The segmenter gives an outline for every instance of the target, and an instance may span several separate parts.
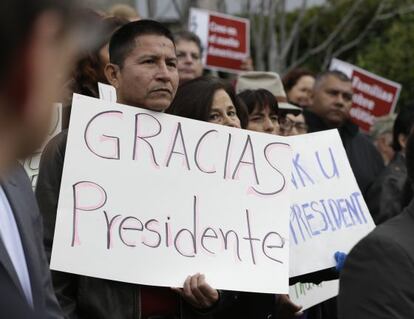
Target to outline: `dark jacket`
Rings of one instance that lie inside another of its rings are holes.
[[[375,179],[382,171],[384,168],[382,157],[368,137],[360,133],[358,126],[348,121],[341,127],[338,130],[351,167],[359,187],[364,198],[366,200],[368,190]],[[333,319],[337,318],[336,297],[313,308],[314,314],[309,318],[326,318]],[[306,111],[304,113],[306,122],[309,128],[309,132],[317,132],[329,129],[322,119],[312,112]]]
[[[339,319],[376,319],[387,318],[402,319],[413,318],[414,308],[414,200],[401,214],[376,227],[372,232],[358,243],[352,250],[348,256],[343,270],[340,277],[340,290],[338,299]]]
[[[8,200],[14,216],[19,233],[26,261],[30,281],[33,300],[34,310],[39,314],[39,318],[52,319],[62,318],[63,315],[55,296],[50,276],[50,273],[42,242],[42,223],[38,208],[28,176],[21,166],[17,165],[7,176],[2,179],[1,184]],[[14,267],[2,240],[0,238],[0,283],[1,289],[0,318],[30,318],[36,318],[26,300]],[[18,309],[10,307],[19,307]]]
[[[366,200],[375,223],[379,224],[395,216],[401,212],[402,208],[402,198],[404,186],[407,176],[407,171],[404,157],[399,151],[394,157],[390,163],[374,182],[368,190]]]
[[[140,311],[140,286],[138,285],[95,278],[60,272],[52,270],[52,277],[57,297],[67,318],[104,319],[132,319],[141,318]],[[42,155],[36,191],[38,201],[44,220],[44,242],[49,259],[51,253],[60,187],[67,137],[67,129],[59,134],[48,143]],[[213,315],[223,310],[226,305],[230,305],[237,296],[236,294],[222,292],[218,304],[205,313],[198,312],[180,299],[181,318],[213,318]]]
[[[359,132],[358,126],[350,122],[348,122],[338,129],[339,133],[349,161],[359,187],[365,200],[369,188],[377,176],[381,173],[384,168],[382,157],[368,137]],[[313,113],[309,112],[304,112],[306,122],[309,127],[309,132],[316,132],[329,129],[322,119]]]

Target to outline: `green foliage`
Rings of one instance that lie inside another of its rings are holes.
[[[404,106],[411,102],[412,105],[414,98],[414,91],[410,88],[414,83],[414,62],[413,55],[414,33],[414,14],[408,14],[398,19],[394,19],[391,25],[380,34],[369,37],[363,47],[358,50],[355,63],[359,66],[372,72],[385,77],[402,84],[402,89],[398,105]]]

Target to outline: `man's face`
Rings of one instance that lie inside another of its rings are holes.
[[[302,113],[296,115],[289,113],[284,116],[280,118],[280,135],[285,136],[290,136],[299,135],[307,133],[307,126],[305,122],[305,119]]]
[[[203,72],[203,66],[201,60],[201,53],[198,47],[195,42],[185,40],[181,40],[176,43],[178,63],[178,68],[180,83],[196,78],[201,76]]]
[[[332,75],[329,75],[322,79],[320,83],[315,86],[313,93],[313,98],[312,105],[309,109],[322,118],[327,125],[333,128],[340,128],[349,118],[349,114],[352,104],[352,86],[350,81],[343,81]]]
[[[54,14],[45,13],[38,19],[33,28],[33,32],[28,46],[24,51],[24,58],[21,62],[21,68],[16,66],[15,70],[16,74],[22,72],[25,76],[25,82],[21,84],[21,94],[27,98],[15,107],[22,110],[18,119],[19,123],[10,123],[11,128],[10,131],[14,135],[15,141],[13,146],[17,148],[15,155],[20,158],[27,156],[37,148],[44,140],[49,129],[53,110],[53,103],[60,100],[60,91],[67,78],[67,74],[73,63],[75,58],[75,45],[72,38],[67,35],[58,36],[61,24],[59,19]]]
[[[122,68],[117,67],[116,73],[116,77],[111,83],[117,90],[118,102],[125,104],[144,108],[155,111],[164,111],[169,107],[176,93],[178,82],[177,59],[173,42],[166,37],[158,35],[144,35],[136,38],[135,43],[135,47],[128,55],[125,59]]]

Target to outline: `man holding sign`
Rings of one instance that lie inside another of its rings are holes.
[[[197,318],[201,313],[205,314],[207,310],[216,310],[219,303],[223,301],[218,292],[207,284],[202,274],[187,277],[183,289],[177,290],[186,303],[179,302],[177,295],[168,288],[142,286],[64,273],[54,272],[54,282],[58,298],[67,316],[75,318],[146,318],[154,317],[177,318],[180,314],[182,318]],[[168,108],[174,97],[178,86],[177,60],[173,38],[169,30],[156,21],[141,20],[129,23],[118,30],[110,40],[110,62],[106,67],[105,72],[109,82],[116,88],[119,103],[161,112]],[[39,204],[45,214],[47,233],[45,240],[49,253],[51,248],[53,228],[56,217],[57,204],[67,137],[66,131],[50,143],[44,152],[41,164],[37,193]],[[193,307],[188,307],[187,303]]]

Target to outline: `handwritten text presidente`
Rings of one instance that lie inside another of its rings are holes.
[[[173,163],[182,163],[179,169],[186,171],[195,171],[202,175],[207,175],[234,182],[242,182],[247,187],[244,193],[264,200],[282,193],[286,188],[286,178],[278,166],[278,158],[281,148],[288,148],[289,144],[273,141],[266,144],[256,143],[250,134],[244,134],[242,142],[233,133],[210,129],[201,131],[199,136],[189,138],[185,125],[178,119],[173,129],[167,129],[157,117],[145,112],[138,112],[133,115],[117,110],[107,110],[94,115],[85,126],[83,137],[83,147],[99,161],[131,161],[138,162],[144,159],[149,163],[148,169],[157,169],[161,168],[178,169]],[[221,252],[212,248],[215,242],[220,242],[223,251],[232,250],[238,262],[249,261],[255,265],[260,258],[273,262],[282,263],[286,261],[278,257],[277,251],[285,248],[286,239],[277,230],[273,229],[259,235],[252,228],[254,216],[247,207],[233,218],[244,219],[245,230],[225,229],[217,226],[207,225],[200,226],[199,205],[203,203],[200,194],[193,194],[191,200],[193,208],[190,227],[173,225],[174,215],[159,219],[160,214],[154,211],[154,218],[147,220],[135,215],[108,212],[104,205],[110,200],[110,185],[104,185],[85,179],[73,184],[73,208],[72,247],[79,245],[81,234],[79,224],[82,219],[82,212],[97,212],[102,214],[106,233],[106,248],[110,251],[114,240],[126,247],[140,247],[144,249],[155,249],[161,246],[175,250],[180,256],[192,258],[201,253],[214,255]],[[132,121],[135,129],[128,136],[116,134],[116,131],[108,129],[106,123],[115,122],[122,126],[125,121]],[[207,144],[218,154],[216,163],[206,162],[205,149]],[[87,192],[95,192],[94,201],[87,202],[79,199]],[[215,144],[219,138],[223,139],[224,133],[226,143]],[[263,183],[264,175],[268,181],[270,175],[272,183]],[[162,140],[170,140],[169,143],[158,143]],[[169,148],[159,146],[168,144]]]

